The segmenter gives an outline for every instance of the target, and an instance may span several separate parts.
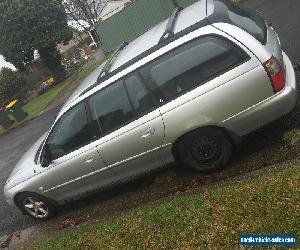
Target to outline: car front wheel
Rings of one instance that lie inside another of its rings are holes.
[[[52,203],[45,198],[39,195],[32,193],[23,193],[18,196],[16,200],[18,207],[22,210],[24,214],[28,215],[38,220],[47,220],[51,218],[55,215],[56,210]]]

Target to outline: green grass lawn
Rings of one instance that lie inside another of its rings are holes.
[[[99,62],[95,64],[90,66],[85,66],[81,68],[76,72],[68,78],[61,83],[57,85],[43,94],[34,98],[30,101],[24,106],[24,110],[29,113],[29,119],[36,116],[37,115],[47,107],[47,106],[60,98],[66,99],[71,95],[74,90],[87,75],[92,72],[95,68],[101,64],[101,62]]]
[[[129,214],[88,227],[74,230],[39,243],[31,248],[36,249],[235,249],[239,248],[239,234],[297,234],[299,241],[300,231],[300,167],[294,167],[289,169],[274,173],[269,173],[262,176],[244,180],[234,184],[198,191],[196,193],[177,196],[163,203],[147,206]]]
[[[51,103],[55,100],[57,96],[63,88],[64,89],[69,83],[69,82],[67,79],[66,82],[60,83],[62,84],[57,85],[43,94],[38,96],[34,98],[23,107],[24,111],[25,111],[29,114],[28,119],[30,119],[34,117],[40,113],[42,111]]]

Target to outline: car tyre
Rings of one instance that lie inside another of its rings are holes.
[[[176,148],[177,155],[181,163],[197,171],[206,173],[215,171],[223,169],[226,165],[230,159],[232,155],[233,146],[231,141],[228,135],[221,130],[212,128],[207,128],[194,131],[183,137],[178,144]]]
[[[53,217],[56,213],[56,208],[53,203],[44,197],[40,195],[33,193],[26,192],[21,194],[16,197],[16,202],[17,206],[21,209],[23,213],[35,219],[44,221],[49,219]]]

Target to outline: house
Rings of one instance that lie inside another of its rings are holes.
[[[119,12],[127,5],[132,1],[130,0],[121,0],[117,1],[109,1],[106,6],[103,10],[100,16],[101,20],[105,20],[117,13]]]
[[[71,41],[66,45],[59,45],[58,48],[63,57],[70,59],[88,59],[93,53],[90,47],[99,46],[99,40],[95,31],[92,27],[88,33],[84,28],[89,28],[89,24],[83,20],[75,21],[69,20],[68,24],[73,30],[73,37]],[[117,1],[108,1],[102,11],[100,15],[99,22],[107,19],[122,10],[125,6],[131,2],[130,0],[119,0]]]

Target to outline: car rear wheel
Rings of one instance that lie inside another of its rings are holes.
[[[55,215],[56,210],[53,204],[45,198],[37,194],[33,193],[23,193],[18,196],[16,200],[18,207],[22,210],[24,214],[28,215],[38,220],[47,220],[51,218]]]
[[[231,157],[232,153],[232,143],[229,137],[222,130],[218,129],[210,128],[195,131],[187,135],[181,140],[176,149],[180,160],[183,164],[200,172],[210,172],[220,170],[226,166]]]

